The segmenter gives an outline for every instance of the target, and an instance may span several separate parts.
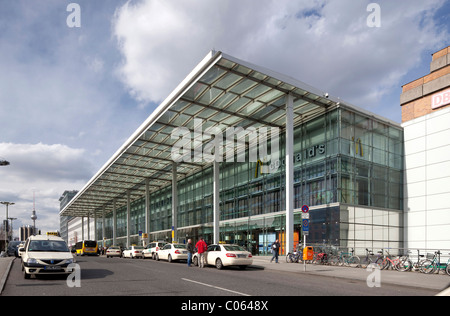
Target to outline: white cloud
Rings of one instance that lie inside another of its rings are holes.
[[[0,150],[1,156],[6,158],[11,164],[5,167],[0,167],[1,184],[0,189],[0,200],[13,202],[16,204],[10,207],[9,217],[19,218],[14,224],[16,237],[19,226],[32,224],[30,217],[33,206],[33,192],[36,197],[36,208],[38,219],[36,223],[37,227],[44,231],[59,230],[59,198],[65,190],[79,189],[87,182],[93,173],[93,167],[86,156],[85,150],[73,148],[59,144],[49,145],[40,143],[34,144],[24,144],[0,143]],[[0,214],[4,214],[2,208],[0,208]]]
[[[434,12],[445,2],[441,0],[422,1],[416,0],[380,1],[382,28],[368,28],[367,23],[369,1],[342,0],[338,1],[303,1],[281,0],[235,1],[187,0],[183,1],[169,0],[143,0],[135,3],[128,2],[116,11],[114,23],[114,32],[124,59],[118,70],[120,77],[131,93],[140,103],[162,101],[210,49],[214,48],[251,62],[286,74],[338,96],[359,106],[369,108],[377,107],[382,97],[389,93],[398,93],[401,78],[420,61],[424,51],[442,47],[448,35],[438,29],[432,19]]]

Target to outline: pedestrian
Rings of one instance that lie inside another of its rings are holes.
[[[273,255],[273,256],[270,262],[272,263],[272,262],[275,258],[275,262],[278,263],[278,261],[279,251],[281,246],[278,239],[276,239],[276,241],[272,244],[271,248]]]
[[[207,245],[205,241],[204,242],[203,237],[200,237],[200,239],[197,243],[196,246],[199,257],[198,260],[199,267],[202,268],[204,267],[205,259],[205,253],[207,249]]]
[[[191,267],[193,252],[194,254],[194,247],[191,239],[188,239],[187,245],[188,257],[187,263],[188,267]]]

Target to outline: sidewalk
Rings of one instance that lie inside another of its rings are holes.
[[[8,276],[12,263],[15,258],[16,257],[9,257],[3,258],[5,257],[0,257],[0,296],[2,292]]]
[[[279,263],[270,263],[272,256],[253,256],[253,266],[263,268],[269,270],[274,270],[300,274],[316,275],[355,280],[366,282],[368,277],[372,274],[374,270],[357,268],[310,264],[306,264],[306,272],[304,272],[304,267],[303,263],[286,263],[284,255],[279,257]],[[441,272],[438,276],[437,274],[428,275],[418,272],[400,272],[392,270],[382,270],[380,279],[381,287],[384,284],[392,284],[420,288],[424,288],[442,291],[450,286],[450,276]]]

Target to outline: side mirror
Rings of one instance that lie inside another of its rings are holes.
[[[26,250],[22,247],[18,249],[19,252],[23,252]]]

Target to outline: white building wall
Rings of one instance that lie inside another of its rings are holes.
[[[409,121],[403,124],[405,136],[405,183],[404,187],[405,235],[406,247],[411,248],[442,249],[450,249],[450,109],[446,109]]]
[[[80,216],[69,221],[68,226],[68,245],[71,246],[75,245],[79,241],[86,240],[91,239],[89,240],[94,240],[95,228],[95,222],[94,218],[90,218],[90,222],[89,227],[90,233],[88,236],[88,219],[86,216],[84,219],[84,235],[83,237],[82,220]]]

